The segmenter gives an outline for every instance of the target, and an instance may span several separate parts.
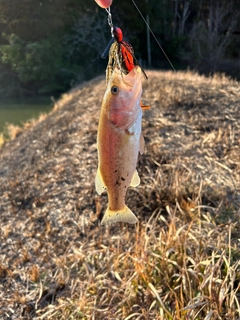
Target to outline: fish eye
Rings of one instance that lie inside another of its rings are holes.
[[[111,93],[115,95],[119,92],[119,88],[116,86],[112,86],[111,89]]]

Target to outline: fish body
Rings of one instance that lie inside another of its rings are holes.
[[[127,75],[123,74],[117,67],[114,68],[109,80],[102,104],[99,122],[97,139],[98,155],[98,168],[95,181],[96,191],[100,194],[107,189],[108,197],[108,207],[102,219],[102,224],[120,221],[131,223],[136,223],[137,219],[131,210],[126,206],[125,201],[126,193],[129,186],[135,186],[139,185],[140,181],[136,168],[139,152],[143,154],[144,146],[144,141],[141,128],[142,114],[141,103],[140,105],[142,91],[141,76],[141,67],[135,66]]]

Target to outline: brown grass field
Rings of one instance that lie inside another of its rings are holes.
[[[39,319],[148,320],[192,319],[217,320],[240,320],[240,95],[240,83],[221,75],[206,77],[190,72],[164,72],[148,71],[149,80],[144,82],[143,102],[151,105],[151,109],[143,114],[143,132],[146,142],[145,153],[139,157],[138,167],[141,183],[138,188],[128,189],[127,203],[140,220],[136,226],[120,223],[109,226],[100,226],[100,220],[106,207],[107,195],[96,196],[94,181],[97,165],[96,135],[101,102],[105,89],[104,77],[97,78],[73,90],[57,101],[52,112],[26,124],[23,129],[9,125],[10,142],[2,142],[0,157],[0,319]]]

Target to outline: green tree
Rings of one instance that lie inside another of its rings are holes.
[[[61,72],[66,72],[67,68],[64,69],[63,48],[60,40],[56,38],[44,39],[37,42],[27,42],[14,35],[5,36],[9,43],[5,45],[0,46],[0,60],[2,64],[8,66],[17,76],[22,86],[33,93],[41,93],[55,91],[60,91],[66,88],[66,76],[65,79],[61,76]]]

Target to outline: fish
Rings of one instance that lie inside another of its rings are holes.
[[[123,39],[123,34],[121,29],[117,26],[113,26],[113,32],[114,38],[112,38],[110,42],[104,51],[101,57],[105,57],[107,52],[109,52],[109,58],[107,67],[106,72],[106,81],[108,85],[108,83],[114,68],[118,68],[121,72],[121,74],[128,74],[135,66],[139,66],[145,79],[148,80],[148,78],[145,72],[138,61],[134,55],[134,50],[131,44]],[[145,105],[141,102],[141,106],[142,110],[149,110],[151,106]]]
[[[128,206],[125,203],[126,194],[129,187],[137,187],[140,183],[140,179],[136,169],[139,153],[143,155],[144,149],[144,139],[142,133],[142,110],[141,105],[142,85],[141,78],[142,72],[140,66],[134,66],[129,73],[124,74],[116,66],[111,73],[101,107],[98,129],[97,139],[98,159],[98,167],[95,182],[96,191],[99,195],[106,190],[108,195],[108,206],[104,214],[101,224],[107,224],[115,222],[126,222],[132,224],[137,223],[138,219]]]

